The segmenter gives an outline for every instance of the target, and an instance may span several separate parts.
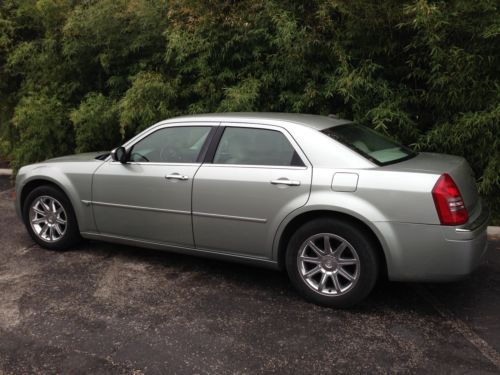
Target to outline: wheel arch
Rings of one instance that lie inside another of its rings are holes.
[[[374,229],[363,220],[348,213],[333,210],[321,209],[316,209],[299,213],[288,221],[280,233],[277,243],[277,257],[278,265],[283,271],[285,268],[285,258],[287,246],[290,239],[294,232],[301,226],[307,222],[320,218],[336,218],[350,223],[363,230],[364,233],[372,239],[375,245],[380,266],[381,275],[386,278],[388,273],[387,260],[387,255],[381,239]]]
[[[74,213],[78,228],[82,229],[81,226],[82,222],[85,223],[85,218],[81,216],[81,210],[78,209],[77,201],[77,196],[73,186],[64,176],[60,176],[62,180],[55,179],[48,175],[34,175],[24,181],[16,192],[17,196],[17,200],[16,205],[19,213],[19,217],[24,221],[23,211],[25,202],[29,194],[35,189],[41,186],[50,186],[57,189],[66,196],[72,207]],[[66,188],[64,182],[66,181]]]
[[[23,212],[24,205],[27,198],[30,193],[35,189],[41,186],[49,186],[53,187],[57,189],[66,196],[72,205],[75,210],[74,203],[70,196],[60,183],[51,179],[42,177],[37,177],[30,180],[23,185],[19,193],[20,194],[19,198],[20,212]]]

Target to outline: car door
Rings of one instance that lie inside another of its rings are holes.
[[[200,155],[208,143],[209,135],[214,124],[180,124],[165,126],[154,130],[138,140],[131,147],[127,147],[131,160],[124,164],[112,160],[105,163],[94,173],[92,192],[92,205],[97,228],[101,234],[193,247],[191,212],[191,193],[193,178],[201,163]]]
[[[217,147],[213,147],[206,163],[201,166],[196,175],[193,188],[193,228],[196,247],[249,256],[271,258],[273,240],[277,227],[290,212],[304,205],[309,198],[312,169],[305,156],[287,131],[279,127],[260,125],[233,124],[227,123],[219,129],[222,134],[214,138],[220,138]]]

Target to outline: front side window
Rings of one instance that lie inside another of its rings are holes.
[[[257,165],[282,166],[304,166],[304,165],[298,154],[285,136],[281,132],[272,130],[252,128],[228,127],[224,131],[214,157],[213,163],[218,164]]]
[[[323,133],[345,145],[372,161],[379,165],[386,165],[409,159],[417,154],[404,146],[366,127],[353,124],[345,124],[336,126],[323,130]]]
[[[210,131],[211,127],[197,127],[186,126],[182,127],[169,127],[160,129],[147,136],[135,144],[132,148],[130,154],[130,160],[136,162],[152,162],[175,163],[195,163],[202,147]]]

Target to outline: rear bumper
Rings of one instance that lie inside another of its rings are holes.
[[[490,216],[488,208],[483,205],[479,215],[473,220],[465,225],[458,227],[435,225],[385,222],[375,223],[385,241],[385,249],[389,279],[396,281],[423,281],[427,282],[444,281],[450,281],[462,278],[470,274],[478,266],[487,246],[487,227]]]

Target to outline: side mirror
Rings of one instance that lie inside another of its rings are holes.
[[[127,163],[128,156],[126,151],[124,147],[122,146],[116,148],[111,151],[111,154],[113,161],[117,161],[121,163]]]

